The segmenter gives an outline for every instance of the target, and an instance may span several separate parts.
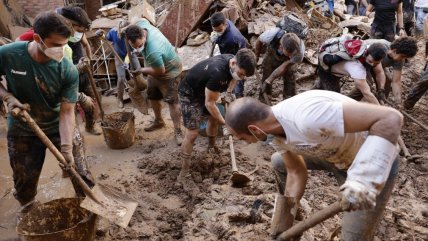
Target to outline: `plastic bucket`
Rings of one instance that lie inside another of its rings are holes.
[[[66,198],[55,200],[36,206],[23,216],[17,226],[16,230],[22,241],[91,241],[95,240],[95,227],[96,215],[79,206],[83,198]]]
[[[106,143],[112,149],[123,149],[129,147],[133,145],[135,141],[135,116],[133,112],[115,112],[111,114],[105,115],[104,120],[101,125]]]

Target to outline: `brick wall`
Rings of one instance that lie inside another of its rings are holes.
[[[17,0],[17,1],[22,7],[23,8],[26,15],[33,18],[39,13],[44,11],[53,10],[58,7],[60,7],[64,6],[64,1],[62,0]]]

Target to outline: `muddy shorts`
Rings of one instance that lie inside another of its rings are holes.
[[[204,100],[197,99],[192,96],[193,91],[187,84],[183,84],[180,86],[179,93],[180,105],[183,119],[183,123],[186,128],[191,130],[198,129],[201,121],[205,119],[210,115],[207,109],[206,109]]]
[[[178,85],[181,79],[181,74],[176,77],[169,79],[165,80],[161,80],[151,76],[148,77],[148,87],[147,91],[148,99],[151,100],[161,100],[163,99],[166,103],[171,104],[177,104],[178,102]]]

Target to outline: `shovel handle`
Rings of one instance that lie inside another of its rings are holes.
[[[98,106],[99,107],[102,121],[104,121],[104,111],[102,106],[101,99],[97,91],[95,81],[93,77],[92,72],[89,65],[85,65],[85,71],[87,72],[90,82],[89,80],[92,90],[94,93]]]
[[[336,201],[336,202],[317,212],[308,218],[297,224],[293,226],[289,229],[281,234],[277,237],[277,241],[284,241],[301,234],[305,231],[314,226],[322,222],[327,219],[328,219],[341,212],[344,211],[343,205],[340,201]]]
[[[26,110],[22,110],[18,108],[16,108],[11,111],[12,116],[16,117],[20,117],[24,118],[27,124],[33,131],[38,137],[47,147],[62,165],[67,166],[68,164],[61,152],[60,152],[37,124],[28,113]],[[99,203],[99,200],[95,196],[92,191],[82,178],[76,171],[74,168],[69,168],[68,170],[71,175],[76,179],[84,191],[86,195],[93,199]]]
[[[235,153],[234,148],[232,135],[229,135],[229,144],[231,156],[232,168],[232,172],[238,172],[238,169],[236,163]]]

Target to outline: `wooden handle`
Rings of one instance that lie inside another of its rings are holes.
[[[301,234],[305,231],[314,226],[326,220],[343,211],[344,210],[342,205],[340,201],[338,201],[321,210],[315,213],[310,217],[297,224],[293,226],[289,229],[278,236],[277,241],[284,241],[291,238]]]
[[[102,121],[104,121],[104,111],[102,106],[101,99],[96,89],[96,86],[95,81],[93,77],[92,72],[90,68],[90,66],[85,65],[85,71],[87,72],[90,82],[91,87],[93,92],[94,92],[95,97],[99,107]]]
[[[231,135],[229,135],[229,144],[231,156],[232,166],[232,172],[238,172],[238,169],[236,163],[235,153],[233,143],[233,139]]]
[[[18,108],[16,108],[11,111],[12,116],[17,117],[23,117],[28,125],[38,137],[47,147],[62,165],[67,166],[68,164],[61,152],[60,152],[46,135],[43,131],[31,117],[26,110],[22,110]],[[86,195],[90,197],[96,201],[100,203],[93,193],[92,191],[82,178],[76,171],[74,168],[68,168],[69,172],[78,182],[84,191]]]

